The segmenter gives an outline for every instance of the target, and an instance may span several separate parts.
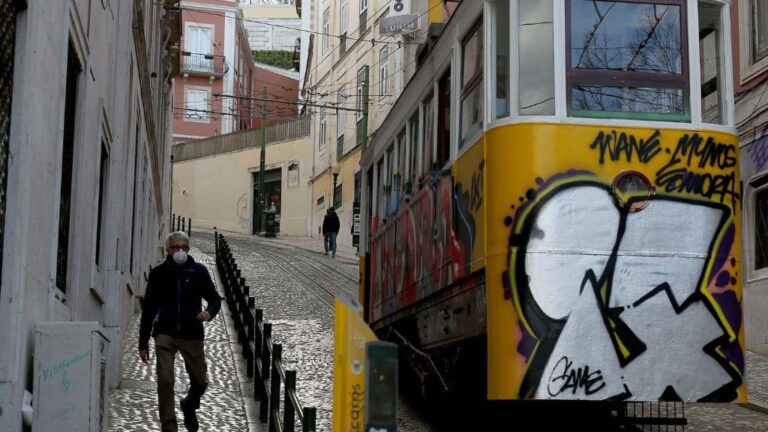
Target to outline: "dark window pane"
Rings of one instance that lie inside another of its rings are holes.
[[[102,143],[101,153],[99,189],[97,223],[97,233],[95,253],[95,262],[97,266],[100,265],[101,246],[102,238],[102,232],[104,225],[103,217],[104,218],[107,210],[104,207],[106,203],[107,187],[107,174],[109,158],[104,143]]]
[[[753,62],[756,62],[768,55],[768,3],[764,0],[752,0],[753,7],[752,11],[753,21]]]
[[[722,32],[721,27],[722,17],[722,4],[699,2],[698,8],[699,16],[699,45],[701,73],[702,120],[707,123],[723,124],[725,120],[723,87],[722,80],[725,63],[722,58]]]
[[[361,198],[361,174],[362,173],[358,172],[354,174],[354,201],[355,201],[359,202]]]
[[[427,174],[431,170],[433,162],[434,129],[434,101],[432,96],[430,95],[424,103],[424,119],[425,119],[423,131],[424,131],[422,158],[423,165],[421,174]]]
[[[131,177],[131,180],[133,184],[132,197],[132,210],[130,242],[130,271],[134,272],[134,245],[136,221],[138,214],[137,209],[138,205],[137,200],[138,176],[138,168],[140,145],[139,125],[137,122],[135,129],[134,158],[133,173]]]
[[[611,1],[571,0],[571,67],[577,69],[594,69],[636,72],[651,72],[673,74],[682,74],[680,6],[674,5],[615,2]]]
[[[755,225],[754,229],[755,235],[754,243],[755,269],[756,270],[768,267],[768,189],[763,189],[757,193],[755,205]]]
[[[679,114],[684,114],[684,94],[682,89],[670,88],[645,88],[598,86],[586,86],[576,85],[572,90],[572,109],[580,111],[602,111],[613,112]]]
[[[449,69],[439,81],[438,109],[437,152],[437,168],[441,170],[450,158],[450,138],[451,116],[450,96],[451,88],[451,75]]]
[[[343,202],[342,191],[342,184],[337,184],[334,191],[333,201],[334,199],[333,207],[338,210],[342,207]]]
[[[74,165],[74,130],[78,90],[78,80],[82,69],[76,57],[75,51],[70,40],[69,48],[66,81],[64,128],[62,139],[62,165],[60,195],[57,252],[56,285],[65,294],[67,290],[68,259],[70,228],[70,218],[72,191],[72,184]]]

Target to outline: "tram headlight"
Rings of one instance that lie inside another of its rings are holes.
[[[612,184],[611,189],[615,204],[621,209],[631,213],[643,210],[648,204],[655,194],[655,188],[647,177],[641,172],[629,170],[623,172],[616,176]]]

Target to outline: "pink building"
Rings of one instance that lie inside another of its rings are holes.
[[[288,70],[261,63],[255,63],[254,93],[261,97],[261,89],[266,88],[268,101],[264,104],[267,114],[267,125],[271,125],[288,119],[297,117],[299,108],[296,102],[299,91],[299,73],[293,70]],[[261,123],[260,115],[255,115],[252,123],[253,127],[259,127]],[[254,104],[255,113],[260,113],[261,107],[260,101]]]
[[[243,24],[243,17],[236,0],[193,0],[183,2],[182,13],[181,67],[179,76],[175,77],[173,134],[174,144],[216,135],[229,133],[253,127],[252,118],[258,116],[258,103],[249,99],[256,96],[253,85],[255,74],[247,33]]]

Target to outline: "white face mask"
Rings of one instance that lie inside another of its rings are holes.
[[[182,250],[177,250],[173,255],[173,259],[177,264],[182,265],[187,261],[188,255],[186,251]]]

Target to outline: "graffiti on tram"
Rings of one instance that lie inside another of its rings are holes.
[[[414,193],[413,198],[405,202],[392,212],[389,220],[376,216],[372,222],[371,263],[372,321],[383,317],[417,301],[465,276],[470,252],[461,238],[468,228],[464,227],[456,228],[454,208],[455,202],[452,176],[444,175],[432,181],[424,182],[423,187]],[[473,224],[472,220],[464,215],[462,224]]]
[[[735,185],[735,147],[697,134],[685,134],[667,148],[660,132],[655,130],[642,140],[623,134],[601,132],[589,146],[600,154],[597,173],[573,170],[544,179],[539,178],[504,223],[511,232],[508,268],[504,275],[505,298],[515,304],[521,336],[516,348],[526,365],[520,381],[518,397],[544,399],[734,401],[743,385],[744,352],[738,337],[742,331],[739,279],[739,250],[737,232],[739,196]],[[648,195],[631,198],[628,206],[621,207],[608,191],[613,180],[598,170],[608,163],[641,170],[645,164],[656,165],[647,171],[658,189],[648,205]],[[642,206],[632,207],[633,201],[643,200]]]

